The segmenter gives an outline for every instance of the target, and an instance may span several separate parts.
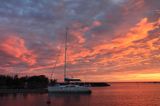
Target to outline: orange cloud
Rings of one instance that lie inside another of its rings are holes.
[[[33,52],[33,51],[30,50],[26,47],[24,39],[23,39],[19,37],[14,35],[15,36],[10,36],[5,39],[0,46],[2,51],[8,54],[9,55],[14,57],[30,65],[32,65],[36,63],[36,56]]]
[[[153,22],[148,22],[148,20],[149,19],[145,18],[141,20],[135,27],[131,28],[127,34],[116,38],[112,40],[112,42],[111,43],[101,44],[93,48],[94,52],[93,50],[92,55],[98,54],[101,53],[106,53],[104,52],[112,50],[114,51],[118,49],[126,48],[130,46],[132,46],[136,43],[134,42],[147,38],[149,36],[149,32],[157,28],[158,28],[159,24],[159,21]]]
[[[159,21],[155,22],[148,22],[148,19],[147,18],[143,18],[135,27],[131,28],[127,34],[123,36],[117,38],[113,40],[112,39],[113,43],[114,43],[118,45],[118,46],[122,46],[126,47],[132,45],[132,43],[134,43],[136,41],[141,40],[147,37],[148,37],[149,33],[149,31],[151,31],[157,28],[158,28]]]
[[[73,62],[70,63],[77,63],[78,65],[78,62],[74,62],[83,59],[84,59],[85,62],[88,59],[94,59],[95,61],[90,67],[96,68],[99,69],[99,67],[103,68],[103,70],[106,70],[111,69],[109,70],[118,69],[124,69],[128,67],[133,67],[142,63],[146,64],[145,63],[150,65],[151,63],[147,61],[151,61],[152,57],[153,57],[157,56],[152,54],[153,48],[155,49],[153,50],[159,50],[159,47],[154,43],[158,43],[156,42],[159,41],[159,38],[154,38],[150,40],[149,36],[151,31],[152,31],[158,28],[159,26],[159,20],[154,22],[149,22],[147,18],[143,18],[140,22],[130,29],[129,28],[129,32],[122,36],[117,37],[112,40],[111,42],[107,42],[106,44],[100,44],[91,48],[92,49],[80,48],[79,47],[79,52],[75,52],[73,47],[71,50],[70,48],[69,54],[68,54],[70,58],[69,60]],[[112,54],[109,56],[104,56],[101,58],[100,58],[96,56],[104,55],[106,54]],[[112,66],[108,65],[112,62]],[[104,66],[101,67],[101,64],[102,65]]]
[[[71,70],[77,70],[74,68],[72,68],[72,64],[79,68],[76,69],[78,70],[82,70],[78,73],[81,75],[82,73],[87,75],[87,77],[90,76],[86,73],[92,73],[100,74],[100,75],[92,75],[92,79],[96,78],[100,78],[106,80],[111,80],[107,78],[109,77],[117,79],[121,79],[123,81],[131,80],[134,79],[135,74],[137,71],[132,72],[134,73],[128,73],[128,67],[131,69],[139,66],[143,67],[152,65],[153,58],[157,60],[158,58],[159,60],[159,55],[157,54],[153,54],[154,51],[159,52],[159,48],[158,44],[159,40],[159,37],[155,36],[150,36],[159,26],[159,20],[158,20],[154,22],[150,22],[147,18],[143,18],[142,20],[130,29],[129,29],[127,33],[121,36],[117,36],[110,41],[110,42],[106,41],[106,43],[101,43],[88,49],[84,47],[85,44],[87,40],[85,37],[85,33],[90,30],[91,30],[91,26],[76,30],[72,30],[71,29],[70,34],[76,38],[73,42],[70,41],[68,45],[67,56],[67,62]],[[63,48],[63,52],[60,53],[57,64],[57,67],[61,69],[62,71],[62,67],[64,62],[64,50]],[[54,64],[48,64],[50,65],[33,67],[32,68],[31,70],[36,70],[43,71],[43,69],[50,69],[54,67]],[[128,76],[125,80],[123,77],[125,76],[117,74],[113,74],[115,73],[113,72],[118,70],[120,70],[120,72],[126,71],[126,72]],[[110,70],[113,71],[111,72],[112,76],[106,75],[105,75],[109,69]],[[87,65],[78,67],[80,66],[82,62],[89,65]],[[95,26],[100,25],[95,22]],[[78,75],[78,74],[73,73],[73,75],[79,76]],[[83,78],[83,75],[79,77]],[[143,77],[139,77],[140,80]],[[144,70],[140,70],[138,71],[142,71]],[[77,43],[74,42],[76,41]],[[154,69],[157,70],[159,69]],[[103,74],[102,76],[101,73]],[[138,73],[137,76],[139,75]]]
[[[76,49],[72,48],[69,48],[68,52],[69,58],[70,56],[69,60],[70,62],[75,63],[75,61],[81,59],[81,58],[92,57],[92,59],[98,55],[102,55],[107,53],[111,53],[112,55],[113,56],[105,59],[105,57],[101,59],[97,60],[97,63],[105,63],[119,60],[125,57],[126,58],[130,55],[147,57],[150,56],[150,50],[145,48],[141,48],[141,46],[146,45],[145,42],[141,43],[137,43],[137,42],[146,38],[149,36],[149,32],[155,30],[159,25],[159,20],[154,22],[149,22],[147,18],[143,18],[138,24],[129,30],[129,32],[122,36],[117,37],[113,39],[110,43],[100,44],[94,47],[93,47],[89,50],[85,48],[81,47],[77,48],[79,49],[78,51],[80,52],[73,51]],[[153,43],[157,41],[159,39],[157,38],[153,39],[155,40],[149,40],[147,43],[149,47],[153,49]],[[100,22],[96,22],[98,21],[92,23],[94,24],[90,27],[94,26],[95,23],[99,25],[100,25]],[[80,34],[78,35],[83,35],[84,37],[84,34]],[[83,41],[85,40],[81,40],[79,41]],[[84,33],[86,30],[83,32]],[[75,32],[77,33],[76,30]],[[138,59],[140,59],[139,57]],[[135,61],[134,59],[133,61]],[[134,47],[131,47],[132,46]],[[126,50],[123,50],[124,49]],[[118,52],[119,51],[121,52]]]
[[[160,47],[155,45],[156,42],[160,42],[160,38],[156,38],[152,39],[146,42],[148,46],[150,49],[151,50],[160,50]]]

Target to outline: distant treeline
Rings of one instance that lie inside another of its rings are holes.
[[[34,76],[29,77],[29,76],[22,77],[18,77],[18,75],[12,76],[14,77],[10,76],[0,75],[0,89],[35,89],[40,88],[38,89],[45,88],[46,88],[49,83],[50,82],[54,83],[53,82],[55,81],[48,81],[50,80],[45,76],[44,75]]]

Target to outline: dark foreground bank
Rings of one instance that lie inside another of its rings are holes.
[[[20,88],[10,88],[12,89],[8,88],[3,89],[5,88],[1,88],[0,91],[0,93],[6,93],[4,94],[9,93],[47,93],[48,92],[47,88],[35,88],[37,89],[33,88],[26,88],[28,89],[24,88],[26,89]],[[103,82],[80,82],[82,83],[77,83],[78,85],[82,85],[92,87],[102,87],[111,86],[107,83]],[[57,84],[64,85],[64,83],[63,83],[59,83]]]
[[[0,93],[46,93],[47,91],[47,89],[45,89],[49,86],[47,85],[53,85],[58,84],[63,85],[67,83],[59,83],[55,80],[49,80],[46,76],[42,75],[36,76],[32,76],[18,77],[18,75],[12,76],[10,76],[0,75]],[[75,82],[77,83],[73,83],[75,84],[84,86],[95,87],[100,87],[111,86],[108,83],[104,82]]]

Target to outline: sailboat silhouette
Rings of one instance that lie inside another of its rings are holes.
[[[53,85],[48,86],[48,92],[61,93],[91,93],[91,89],[90,91],[89,87],[84,86],[80,85],[78,85],[75,83],[72,82],[81,81],[80,79],[70,78],[68,78],[66,74],[67,70],[66,71],[67,63],[67,44],[68,32],[68,28],[66,28],[65,42],[65,46],[64,61],[64,83],[66,84],[62,85],[56,84],[52,86]]]

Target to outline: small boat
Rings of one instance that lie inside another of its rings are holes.
[[[48,86],[48,92],[59,93],[91,93],[91,89],[90,88],[86,86],[79,85],[76,83],[82,81],[80,79],[68,78],[66,76],[66,62],[67,64],[66,58],[67,54],[66,56],[67,52],[67,30],[66,28],[66,32],[65,47],[65,52],[64,59],[65,57],[64,66],[64,80],[65,84],[62,85],[58,84]],[[74,81],[75,83],[73,83]]]

